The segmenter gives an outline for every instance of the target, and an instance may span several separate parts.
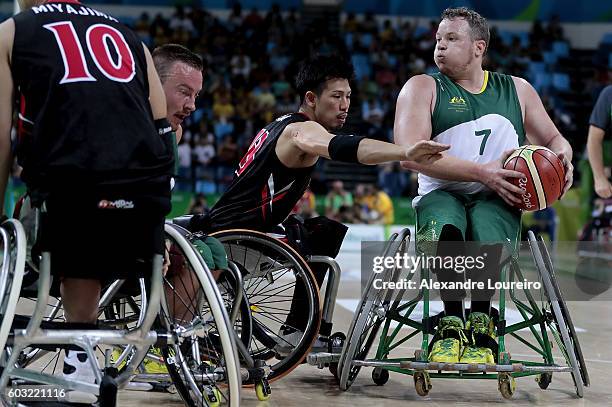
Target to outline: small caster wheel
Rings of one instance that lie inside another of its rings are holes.
[[[432,387],[429,375],[426,371],[422,371],[420,372],[415,372],[413,378],[414,378],[415,388],[417,394],[424,397],[427,396]]]
[[[334,377],[335,379],[339,381],[338,367],[338,363],[331,363],[329,367],[330,374],[331,373]]]
[[[173,384],[171,384],[166,387],[165,391],[170,394],[175,394],[177,393],[177,389],[175,385]]]
[[[540,388],[544,390],[548,388],[549,385],[552,381],[552,373],[543,373],[538,375],[535,379],[538,384]]]
[[[215,387],[210,386],[206,386],[204,389],[204,396],[206,400],[207,405],[211,407],[216,407],[220,406],[222,398],[220,391]]]
[[[373,381],[376,385],[381,386],[387,383],[389,379],[389,371],[385,369],[379,368],[375,368],[372,373],[372,377]]]
[[[498,376],[498,387],[500,392],[505,399],[511,399],[515,391],[516,387],[515,378],[510,375],[506,373],[500,373]]]
[[[328,351],[331,353],[338,353],[342,351],[342,348],[346,340],[346,336],[344,333],[340,332],[336,332],[329,336],[328,341]]]
[[[269,400],[271,392],[271,390],[269,384],[266,379],[262,381],[258,382],[255,386],[255,390],[257,398],[260,401],[265,401]]]
[[[102,377],[102,380],[100,385],[99,398],[99,407],[115,407],[117,402],[117,392],[118,388],[117,383],[114,378],[106,375]]]

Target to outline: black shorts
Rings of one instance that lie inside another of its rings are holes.
[[[38,249],[42,252],[47,251],[51,253],[51,273],[56,276],[108,280],[123,278],[136,278],[148,275],[152,269],[152,259],[155,254],[163,255],[163,233],[167,202],[163,199],[144,197],[124,199],[118,196],[76,197],[62,196],[49,196],[46,201],[46,212],[42,213]]]

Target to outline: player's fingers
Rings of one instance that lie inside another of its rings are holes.
[[[522,173],[518,171],[503,169],[501,171],[500,169],[500,173],[503,177],[518,178],[522,178],[526,176]]]
[[[523,195],[525,191],[510,182],[504,181],[502,185],[504,189],[505,190],[515,199],[519,202],[520,202],[520,196],[522,196]]]
[[[500,182],[500,186],[503,190],[507,191],[513,195],[519,195],[519,196],[524,194],[524,190],[502,178]]]

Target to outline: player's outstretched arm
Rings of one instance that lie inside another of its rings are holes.
[[[13,19],[8,19],[0,25],[0,214],[4,214],[4,198],[11,166],[12,165],[11,142],[11,135],[14,93],[14,87],[11,73],[10,60],[15,28]]]
[[[572,160],[573,152],[570,144],[560,133],[549,116],[539,96],[531,84],[522,78],[513,77],[514,82],[525,113],[524,124],[527,137],[531,143],[544,146],[555,152],[564,165],[565,169],[565,184],[562,195],[564,195],[571,186],[573,182],[573,169]]]
[[[402,146],[358,136],[330,134],[325,128],[318,123],[313,121],[295,123],[287,126],[292,144],[303,154],[328,158],[333,160],[373,165],[386,162],[407,160],[425,164],[433,162],[441,158],[441,152],[447,150],[449,146],[427,140],[423,140],[411,146]]]

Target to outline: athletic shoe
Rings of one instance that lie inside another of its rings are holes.
[[[168,374],[168,371],[164,361],[164,359],[159,348],[155,347],[152,347],[149,352],[147,356],[143,361],[144,373],[147,374]],[[154,356],[155,358],[148,356],[150,355]]]
[[[448,363],[458,363],[463,345],[467,343],[467,339],[463,331],[464,326],[463,322],[459,317],[453,316],[446,316],[440,320],[437,331],[433,339],[434,343],[429,356],[429,362]]]
[[[82,351],[66,350],[65,353],[63,369],[63,378],[70,381],[76,381],[90,383],[95,383],[95,375],[88,360],[87,352]],[[82,403],[89,404],[97,402],[97,398],[94,394],[73,390],[66,393],[65,400],[72,403]]]
[[[459,362],[464,363],[494,364],[495,360],[493,351],[497,352],[497,344],[494,339],[495,333],[494,324],[492,320],[487,314],[479,312],[471,312],[466,323],[466,328],[470,334],[470,345],[466,346]]]

